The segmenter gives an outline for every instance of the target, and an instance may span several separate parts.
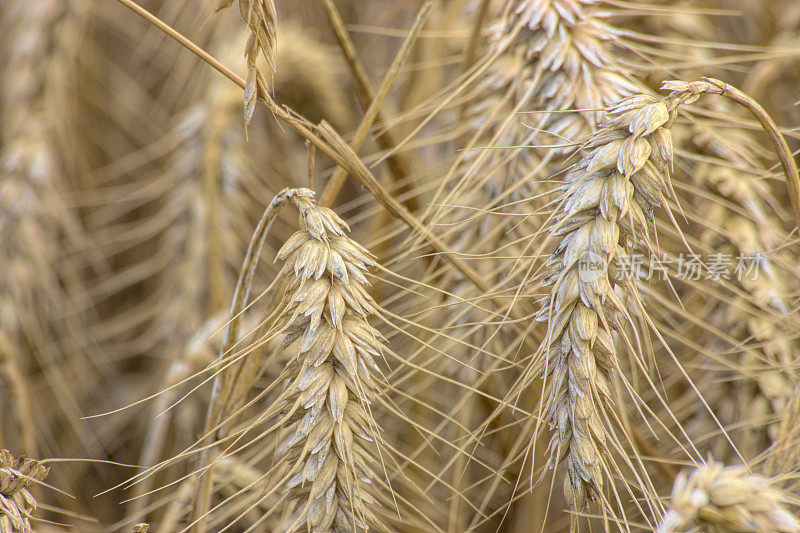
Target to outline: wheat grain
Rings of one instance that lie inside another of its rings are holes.
[[[671,533],[695,531],[714,533],[795,533],[800,531],[800,523],[796,514],[797,499],[782,491],[773,480],[757,474],[752,474],[744,466],[725,466],[719,463],[711,461],[688,473],[683,471],[674,482],[671,498],[671,509],[664,517],[656,530],[657,533]]]
[[[48,475],[48,470],[37,461],[23,457],[15,460],[11,453],[6,450],[0,450],[0,533],[32,533],[30,521],[32,513],[36,510],[37,502],[29,491],[29,487],[43,480]]]

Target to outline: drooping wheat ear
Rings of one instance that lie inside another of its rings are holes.
[[[514,53],[516,61],[525,61],[529,77],[541,70],[541,79],[533,88],[531,104],[538,109],[553,111],[574,109],[580,112],[556,115],[549,119],[548,131],[570,138],[578,138],[602,120],[602,109],[626,96],[640,91],[639,85],[630,78],[616,60],[611,48],[617,41],[616,34],[590,11],[598,4],[598,0],[525,0],[512,7],[512,14],[498,26],[499,36],[508,33],[511,28],[521,24],[523,29],[516,38]]]
[[[8,450],[0,450],[0,533],[31,533],[30,519],[37,506],[37,502],[28,490],[29,487],[44,479],[48,473],[48,469],[35,460],[22,457],[16,460]]]
[[[150,530],[150,525],[147,523],[142,523],[135,525],[133,528],[133,533],[148,533]]]
[[[721,533],[800,533],[800,522],[797,517],[798,500],[781,489],[769,478],[751,473],[743,466],[725,466],[721,463],[711,461],[698,467],[690,473],[684,471],[679,474],[674,483],[671,496],[671,509],[666,514],[657,528],[656,533],[700,532]]]
[[[257,59],[260,51],[265,58],[272,73],[276,70],[277,16],[274,0],[238,0],[241,18],[249,26],[251,33],[246,45],[245,52],[248,70],[244,99],[245,108],[244,113],[246,123],[249,124],[255,109],[259,94],[259,81],[264,85],[263,77],[257,66]],[[219,11],[232,5],[234,0],[220,0],[215,11]]]
[[[295,507],[290,530],[301,529],[343,532],[381,526],[374,513],[377,499],[372,486],[376,430],[369,408],[378,391],[376,377],[380,372],[373,358],[380,354],[379,334],[366,320],[376,310],[376,305],[364,289],[368,284],[365,273],[375,263],[369,252],[346,236],[347,225],[331,209],[315,206],[313,191],[302,189],[292,198],[300,211],[300,230],[287,241],[276,256],[285,262],[281,273],[289,278],[283,296],[280,323],[286,334],[282,347],[291,349],[291,358],[276,382],[285,384],[275,404],[282,410],[280,424],[286,437],[278,447],[279,464],[275,478]]]
[[[576,508],[583,508],[589,499],[599,499],[608,471],[609,411],[612,407],[611,378],[618,366],[615,340],[626,305],[615,292],[616,282],[608,271],[612,263],[631,246],[644,242],[648,246],[648,225],[655,207],[663,203],[665,192],[669,190],[669,173],[673,157],[670,129],[677,115],[678,96],[660,97],[641,95],[625,99],[607,109],[598,130],[584,144],[585,156],[569,170],[552,234],[559,239],[545,278],[552,287],[538,318],[548,321],[543,377],[550,381],[551,390],[546,401],[547,417],[551,427],[557,430],[550,443],[551,468],[565,460],[568,469],[564,487],[567,500]]]
[[[602,109],[626,96],[641,92],[641,88],[618,63],[613,52],[617,39],[614,32],[592,14],[597,0],[515,0],[508,2],[504,15],[491,27],[487,52],[499,55],[481,82],[482,86],[477,93],[482,101],[471,111],[479,125],[489,120],[500,122],[509,120],[508,113],[496,113],[495,107],[504,93],[510,93],[509,107],[515,111],[537,111],[533,116],[511,116],[512,126],[498,139],[499,143],[529,144],[542,136],[542,130],[567,139],[578,139],[590,132],[602,118]],[[547,135],[548,144],[558,143],[558,138]],[[567,110],[578,110],[574,113],[552,113]],[[532,125],[534,129],[521,126],[521,122]]]

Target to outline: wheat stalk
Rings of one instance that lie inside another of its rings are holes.
[[[750,473],[745,466],[726,466],[717,462],[711,461],[690,472],[681,472],[674,482],[671,498],[671,510],[667,512],[656,530],[657,533],[671,533],[697,531],[713,533],[800,533],[800,522],[795,511],[799,500],[780,489],[774,481],[761,475]]]
[[[32,533],[30,521],[32,513],[36,511],[37,503],[29,490],[30,486],[42,481],[48,475],[48,469],[37,461],[23,457],[15,460],[11,453],[6,450],[0,450],[0,533]]]

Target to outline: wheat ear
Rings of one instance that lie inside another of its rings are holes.
[[[514,55],[524,62],[529,76],[540,70],[542,79],[533,88],[531,104],[537,109],[558,111],[575,108],[579,112],[548,116],[548,131],[571,138],[577,138],[594,128],[602,118],[602,109],[625,96],[642,91],[638,84],[630,78],[619,64],[611,48],[618,41],[615,33],[590,11],[598,4],[597,0],[529,0],[516,2],[511,15],[498,26],[498,36],[508,34],[511,28],[521,25],[523,29],[517,37]]]
[[[276,71],[277,15],[274,0],[238,0],[241,18],[247,24],[251,31],[245,50],[248,71],[244,95],[244,111],[245,121],[248,125],[252,118],[259,95],[259,79],[263,84],[263,76],[257,66],[257,59],[260,51],[265,58],[272,72]],[[215,11],[219,11],[232,5],[234,0],[220,0]]]
[[[655,533],[670,533],[702,531],[712,533],[800,533],[800,522],[796,516],[797,499],[784,492],[770,478],[750,473],[745,466],[725,466],[720,463],[711,461],[690,472],[680,472],[674,483],[671,496],[671,509],[665,515]],[[792,512],[790,506],[796,508]]]
[[[547,282],[553,286],[538,317],[549,322],[545,351],[546,359],[542,375],[552,383],[547,402],[547,420],[556,431],[550,443],[551,466],[566,461],[568,474],[564,482],[567,500],[576,508],[583,508],[588,499],[599,499],[607,469],[609,412],[612,406],[611,377],[618,365],[615,338],[619,330],[618,319],[625,314],[625,305],[615,293],[615,281],[609,271],[612,262],[633,244],[648,240],[647,229],[654,207],[661,205],[669,185],[669,171],[673,158],[670,128],[676,118],[679,96],[661,97],[640,95],[625,99],[605,110],[605,120],[584,145],[585,155],[568,173],[561,202],[561,212],[554,221],[553,233],[559,241],[548,265]],[[600,269],[584,273],[581,266],[595,265]]]
[[[532,211],[525,230],[542,225],[536,211],[536,191],[541,190],[541,181],[529,179],[535,173],[541,173],[541,164],[564,158],[575,147],[571,141],[580,139],[595,129],[604,108],[626,96],[643,91],[618,62],[621,49],[615,32],[594,15],[597,0],[513,0],[508,2],[503,13],[491,27],[485,52],[490,62],[485,76],[479,77],[467,112],[474,133],[463,156],[450,168],[460,182],[454,187],[449,179],[443,180],[439,194],[444,194],[445,183],[451,190],[443,204],[501,205],[503,201],[528,199],[520,205]],[[474,149],[486,145],[509,148],[502,150]],[[430,208],[438,218],[446,208]],[[545,152],[524,146],[554,147]],[[478,188],[483,188],[483,195],[473,196]]]
[[[282,422],[288,438],[279,445],[279,456],[285,464],[280,477],[286,479],[284,488],[298,505],[295,526],[305,524],[315,531],[348,531],[378,524],[372,510],[376,501],[371,486],[374,442],[377,438],[369,407],[379,390],[374,374],[380,372],[373,359],[380,354],[379,334],[366,320],[375,311],[375,304],[364,288],[368,285],[364,273],[375,264],[370,253],[346,236],[347,224],[332,211],[315,205],[312,193],[305,195],[295,195],[295,202],[300,212],[300,230],[289,239],[276,256],[284,262],[283,272],[290,278],[284,294],[286,329],[285,347],[294,346],[294,354],[279,379],[288,383],[279,398],[285,410]]]
[[[672,93],[664,98],[641,94],[625,99],[605,110],[605,120],[583,145],[585,155],[569,172],[552,234],[560,238],[549,264],[547,280],[553,286],[538,317],[549,322],[545,346],[546,362],[542,374],[552,381],[547,414],[551,426],[559,429],[550,442],[551,466],[566,460],[568,473],[565,483],[565,495],[574,507],[584,507],[587,498],[597,498],[602,491],[604,474],[607,470],[609,410],[611,403],[609,379],[618,365],[615,338],[619,318],[625,316],[625,305],[615,293],[615,282],[609,274],[610,265],[632,245],[641,244],[652,250],[648,230],[654,208],[664,204],[665,193],[672,190],[669,177],[673,156],[670,128],[674,123],[679,105],[692,103],[705,94],[720,94],[748,108],[760,121],[777,147],[795,206],[797,172],[785,148],[785,140],[769,118],[757,104],[734,88],[712,78],[696,82],[669,81],[661,86]],[[600,269],[588,270],[589,265]]]
[[[6,450],[0,450],[0,533],[32,533],[30,521],[32,513],[36,510],[37,502],[28,490],[30,486],[45,479],[49,470],[37,461],[23,457],[15,460],[11,453]]]
[[[381,353],[380,334],[367,323],[368,317],[377,312],[377,306],[365,290],[368,284],[365,274],[375,263],[370,253],[346,236],[347,224],[332,211],[316,205],[314,193],[306,188],[282,192],[271,205],[290,198],[300,211],[300,230],[290,237],[276,255],[284,264],[280,273],[286,280],[281,299],[263,338],[285,335],[280,350],[288,350],[289,359],[271,387],[279,392],[263,417],[279,416],[263,437],[279,430],[283,436],[277,447],[275,465],[271,470],[269,495],[281,491],[283,502],[291,505],[289,531],[300,529],[341,532],[371,527],[383,529],[375,514],[379,497],[372,484],[378,436],[369,406],[378,395],[380,371],[374,360]]]

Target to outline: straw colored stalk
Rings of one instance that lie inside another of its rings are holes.
[[[28,488],[45,479],[49,470],[35,460],[22,457],[16,460],[8,450],[0,450],[0,533],[32,533],[30,521],[32,514],[36,509],[37,503]]]
[[[613,262],[635,244],[649,245],[647,228],[655,207],[663,204],[673,157],[670,128],[676,117],[679,96],[659,97],[640,95],[625,99],[607,109],[597,132],[583,144],[584,156],[570,169],[552,230],[557,242],[556,249],[547,265],[546,280],[553,287],[539,314],[539,319],[548,321],[547,340],[543,346],[545,362],[542,374],[551,385],[546,400],[546,416],[555,432],[549,446],[551,468],[564,461],[567,467],[564,489],[567,500],[574,508],[584,508],[589,500],[599,500],[609,471],[608,463],[612,401],[611,380],[618,366],[616,337],[620,329],[620,318],[626,314],[626,305],[615,291],[617,286],[624,287],[624,280],[616,280],[609,270]]]
[[[213,531],[220,530],[233,522],[238,522],[241,526],[258,524],[260,531],[280,531],[279,517],[272,517],[266,522],[262,517],[274,511],[277,498],[273,497],[267,498],[263,497],[266,474],[239,457],[227,456],[215,460],[215,478],[213,490],[222,503],[214,507],[213,515],[210,526]],[[193,477],[184,480],[168,497],[159,502],[165,506],[164,512],[154,524],[154,529],[159,532],[169,533],[181,530],[190,523],[193,499],[198,479]],[[273,450],[268,447],[259,451],[259,455],[266,455]]]
[[[547,340],[543,347],[546,357],[543,374],[552,383],[546,412],[551,426],[558,430],[550,442],[551,467],[566,461],[565,496],[574,507],[583,508],[588,499],[598,499],[602,491],[604,478],[609,474],[609,443],[613,442],[607,430],[613,420],[609,379],[618,367],[615,337],[620,330],[620,318],[631,315],[614,289],[626,287],[610,275],[610,265],[634,245],[643,245],[653,252],[648,229],[655,208],[664,204],[666,191],[672,191],[669,178],[673,155],[670,127],[675,123],[678,105],[692,103],[705,94],[723,95],[746,107],[757,116],[779,150],[782,166],[789,167],[784,140],[771,121],[746,95],[717,80],[706,79],[696,82],[668,81],[661,86],[672,93],[663,99],[645,94],[628,98],[606,109],[604,124],[582,146],[586,154],[568,173],[552,234],[560,239],[549,263],[548,282],[553,286],[539,315],[540,319],[548,321]],[[786,170],[787,179],[792,187],[792,173]]]
[[[671,496],[671,509],[665,514],[655,533],[703,532],[714,533],[800,533],[800,522],[797,517],[798,500],[781,489],[774,480],[749,472],[745,466],[725,466],[720,463],[711,461],[690,472],[680,472],[674,483]]]
[[[191,442],[198,429],[186,421],[196,421],[196,413],[202,412],[201,397],[195,396],[178,401],[185,392],[185,383],[214,360],[219,351],[219,336],[214,337],[214,333],[223,327],[226,321],[218,314],[205,322],[187,344],[180,356],[172,361],[164,372],[159,390],[163,391],[154,402],[150,411],[152,415],[147,429],[138,464],[147,467],[155,466],[164,456],[172,457]],[[150,492],[155,482],[154,475],[141,478],[132,488],[132,494],[126,515],[136,519],[143,520],[147,518],[146,511],[150,497]],[[174,441],[170,449],[166,449],[169,441]]]
[[[281,415],[278,424],[285,438],[279,445],[273,482],[294,506],[289,530],[304,529],[341,532],[381,526],[375,515],[377,496],[373,484],[377,433],[369,408],[379,391],[378,377],[381,373],[374,360],[381,352],[379,334],[366,320],[378,309],[364,288],[368,285],[365,273],[374,263],[372,255],[345,235],[348,226],[333,211],[315,205],[313,192],[300,188],[292,198],[300,211],[300,230],[288,239],[277,255],[283,262],[282,275],[287,278],[277,325],[286,334],[281,348],[290,350],[290,359],[276,381],[282,388],[271,409],[280,409]]]
[[[294,169],[305,162],[306,149],[302,142],[272,121],[261,122],[246,135],[236,114],[242,90],[224,78],[212,75],[195,104],[176,117],[161,142],[171,146],[165,169],[159,161],[144,158],[138,172],[147,174],[149,180],[141,185],[141,190],[153,190],[147,206],[158,211],[148,215],[148,224],[120,223],[124,229],[111,232],[110,246],[132,242],[145,243],[152,240],[159,249],[153,256],[137,257],[137,270],[147,274],[146,282],[154,284],[152,300],[145,302],[132,325],[139,336],[136,342],[130,342],[139,353],[157,347],[160,352],[177,354],[202,323],[224,306],[227,292],[234,282],[239,259],[247,246],[246,235],[260,211],[260,199],[275,192],[276,187],[294,185],[305,180],[305,175],[298,177]],[[346,123],[346,109],[341,102],[341,85],[335,76],[335,52],[296,27],[290,26],[284,30],[293,39],[280,49],[278,63],[287,67],[275,78],[274,89],[277,95],[288,94],[301,105]],[[212,53],[233,67],[245,66],[239,52],[240,39],[247,31],[233,30],[231,39],[219,43]],[[118,221],[140,216],[141,206],[135,202],[131,210],[117,208],[114,203],[105,212]],[[325,64],[322,68],[296,67],[302,56],[307,62],[310,57]],[[265,150],[253,151],[253,145],[268,146]],[[140,277],[132,277],[131,283],[141,282]],[[134,311],[126,308],[127,316]]]

